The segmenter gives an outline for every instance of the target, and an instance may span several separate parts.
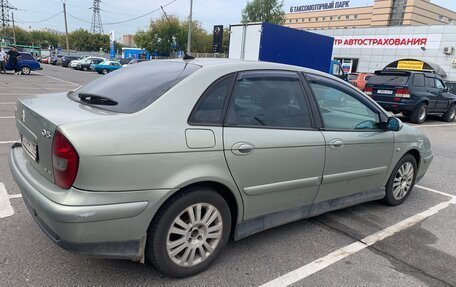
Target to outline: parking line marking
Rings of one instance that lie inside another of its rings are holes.
[[[452,199],[448,201],[440,203],[424,211],[382,230],[353,243],[339,249],[310,263],[272,280],[260,286],[261,287],[275,287],[288,286],[302,280],[315,273],[339,261],[344,258],[349,256],[393,235],[414,225],[434,215],[453,204],[456,204],[456,197],[452,195]]]
[[[63,82],[71,84],[79,87],[80,86],[82,85],[71,82],[60,79],[52,76],[46,75],[39,73],[37,73],[37,74],[53,79]]]
[[[440,191],[430,188],[418,185],[415,185],[415,187],[431,192],[435,193],[452,198],[456,198],[456,195],[454,195]]]
[[[22,198],[22,194],[18,193],[20,194],[15,194],[9,195],[9,198],[12,199],[18,198]]]
[[[1,181],[0,184],[0,218],[3,218],[11,216],[14,214],[14,211],[11,205],[9,200],[9,196],[3,183]]]
[[[10,105],[17,104],[15,102],[0,102],[0,105]]]
[[[0,119],[13,119],[16,117],[12,116],[3,116],[5,117],[0,117]]]
[[[12,144],[18,141],[0,141],[0,144]]]
[[[437,124],[435,125],[430,124],[426,125],[412,125],[412,126],[417,128],[424,127],[445,127],[456,126],[456,124]]]

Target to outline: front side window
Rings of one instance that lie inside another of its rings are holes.
[[[320,111],[325,129],[338,130],[365,130],[380,129],[380,123],[379,114],[371,109],[358,99],[360,96],[356,95],[347,88],[342,86],[334,81],[319,76],[311,75],[309,83],[311,88],[317,101]]]
[[[435,79],[435,84],[437,89],[444,89],[445,87],[443,83],[440,79]]]
[[[310,113],[303,92],[298,75],[292,72],[253,72],[253,74],[245,73],[241,74],[234,87],[233,94],[233,98],[227,117],[226,124],[233,126],[238,126],[284,128],[311,128],[312,126]]]

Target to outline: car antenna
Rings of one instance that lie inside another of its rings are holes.
[[[180,49],[183,51],[184,55],[183,60],[189,60],[194,59],[196,58],[192,56],[187,54],[187,53],[183,48],[183,46],[179,39],[179,37],[176,37],[177,43],[178,44]],[[167,15],[163,7],[164,6],[160,6],[163,12],[165,17],[166,17],[167,21],[171,28],[173,34],[176,34],[174,28]]]

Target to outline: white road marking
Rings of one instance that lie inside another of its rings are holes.
[[[19,142],[17,141],[0,141],[0,144],[12,144],[16,142]]]
[[[417,128],[426,127],[445,127],[456,126],[456,124],[437,124],[435,125],[430,124],[426,125],[412,125],[412,126]]]
[[[78,87],[82,85],[71,82],[60,79],[52,76],[46,75],[39,73],[37,73],[37,74],[53,79],[63,82],[68,83],[72,85],[78,86]]]
[[[450,196],[452,199],[448,201],[440,203],[420,213],[406,219],[389,227],[364,238],[360,240],[337,250],[329,254],[310,263],[292,271],[262,285],[259,287],[277,287],[288,286],[302,280],[311,275],[337,262],[346,257],[351,255],[395,234],[412,226],[434,215],[453,204],[456,204],[456,196]],[[422,188],[433,192],[437,191],[432,189]],[[440,194],[446,194],[446,193],[438,191],[436,192]]]
[[[452,198],[456,198],[456,195],[454,195],[440,191],[430,188],[418,185],[415,185],[415,187],[431,192],[435,193]]]
[[[22,198],[22,194],[13,194],[8,196],[10,197],[8,198],[13,199],[18,198]]]
[[[0,184],[0,218],[3,218],[11,216],[14,214],[14,211],[11,205],[9,200],[9,196],[3,183],[1,181]]]
[[[13,105],[17,103],[14,102],[0,102],[0,105]]]
[[[0,117],[0,119],[13,119],[16,117],[12,116],[3,116],[5,117]]]

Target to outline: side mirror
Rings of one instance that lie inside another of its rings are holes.
[[[402,121],[395,117],[389,117],[386,123],[386,130],[391,131],[398,131],[402,129],[403,125]]]

